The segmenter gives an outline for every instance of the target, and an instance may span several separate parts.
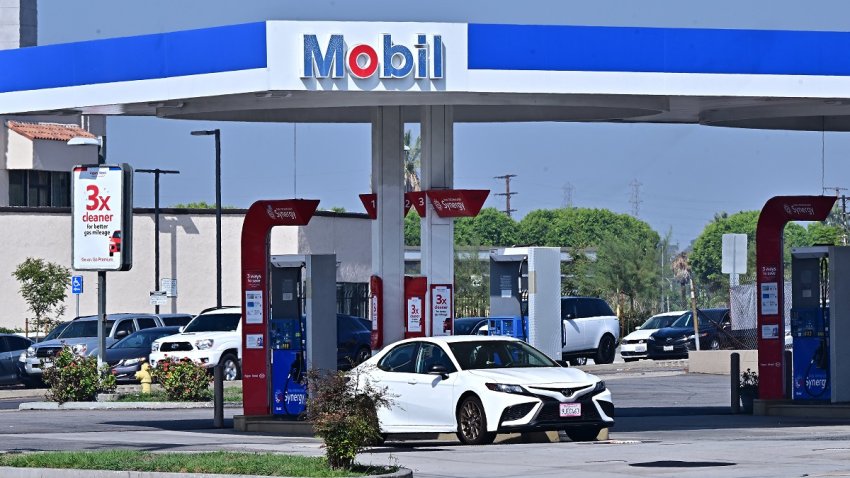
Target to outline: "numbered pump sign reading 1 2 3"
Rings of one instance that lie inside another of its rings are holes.
[[[110,271],[129,270],[132,266],[132,169],[128,164],[117,165],[77,166],[73,169],[72,186],[72,262],[74,270]]]

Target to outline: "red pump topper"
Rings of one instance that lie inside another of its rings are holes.
[[[425,313],[424,314],[425,301],[427,290],[427,278],[422,276],[416,277],[405,276],[404,281],[405,315],[405,338],[420,337],[426,336]]]
[[[371,348],[374,350],[380,349],[383,345],[383,320],[382,297],[382,279],[376,275],[372,275],[370,279],[370,290],[369,294],[370,306],[370,319],[372,324],[371,337]]]

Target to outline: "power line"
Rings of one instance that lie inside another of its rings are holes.
[[[629,201],[632,207],[632,216],[636,218],[639,217],[640,208],[640,204],[643,202],[640,198],[640,187],[643,185],[636,179],[629,183],[629,185],[632,189],[631,193],[631,197]]]
[[[516,194],[519,194],[516,192],[512,192],[510,188],[510,184],[511,178],[516,177],[516,174],[505,174],[507,175],[497,176],[493,179],[503,179],[505,182],[505,193],[497,193],[496,196],[505,196],[506,201],[506,205],[504,211],[510,219],[511,213],[517,210],[511,208],[511,197]]]

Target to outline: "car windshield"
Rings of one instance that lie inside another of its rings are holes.
[[[225,314],[218,313],[214,314],[199,315],[186,326],[183,332],[199,332],[222,331],[236,331],[241,319],[241,314],[237,313],[231,314]]]
[[[66,329],[71,322],[64,322],[59,324],[52,330],[46,335],[42,341],[46,341],[58,338],[62,332]]]
[[[475,341],[450,343],[449,346],[462,370],[512,368],[549,367],[558,367],[560,366],[540,351],[521,341]]]
[[[98,332],[97,325],[99,321],[97,320],[79,320],[70,323],[60,335],[59,338],[64,339],[91,337],[98,337]],[[115,320],[107,320],[105,329],[107,333],[111,330]]]
[[[692,312],[687,312],[681,316],[672,323],[670,327],[676,327],[680,328],[689,327],[693,327]]]
[[[173,334],[175,332],[169,331],[158,331],[144,330],[132,334],[117,342],[109,348],[116,349],[137,348],[150,349],[153,341],[160,338]]]
[[[670,326],[670,324],[678,317],[671,315],[665,316],[657,315],[659,316],[654,316],[647,320],[641,327],[641,329],[658,329]]]

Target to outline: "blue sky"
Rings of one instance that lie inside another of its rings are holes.
[[[687,125],[638,125],[591,123],[528,123],[524,124],[457,124],[455,128],[455,185],[459,188],[488,188],[501,193],[505,185],[492,177],[513,172],[512,189],[519,193],[511,200],[519,218],[533,209],[563,207],[571,184],[573,206],[606,208],[622,213],[631,212],[632,181],[641,182],[639,216],[663,235],[669,230],[683,247],[696,237],[716,212],[759,209],[769,197],[782,194],[820,194],[822,185],[850,187],[850,134],[744,130]],[[588,2],[527,0],[523,2],[434,0],[429,2],[248,0],[241,2],[218,0],[151,0],[134,2],[109,0],[39,0],[39,44],[50,44],[274,19],[432,21],[813,30],[850,30],[850,5],[843,1],[716,1],[710,2],[599,0]],[[164,206],[180,202],[214,201],[213,138],[189,136],[192,129],[222,128],[223,204],[243,207],[260,198],[305,197],[322,199],[321,208],[339,206],[351,211],[362,211],[357,195],[369,190],[370,156],[370,126],[298,124],[296,149],[292,124],[219,123],[141,118],[109,118],[108,125],[109,162],[127,162],[138,168],[181,169],[180,176],[164,176],[161,185],[161,201]],[[136,181],[136,205],[153,206],[153,178],[139,174]],[[504,199],[491,195],[487,205],[504,209]]]

